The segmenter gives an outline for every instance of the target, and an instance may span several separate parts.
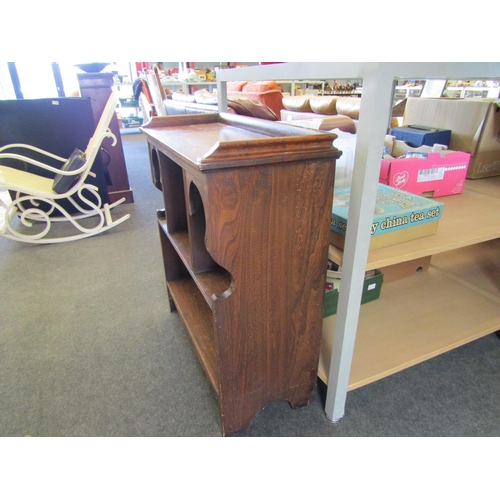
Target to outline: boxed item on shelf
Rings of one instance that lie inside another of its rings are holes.
[[[327,279],[327,285],[331,284],[334,286],[326,288],[324,300],[324,318],[331,316],[337,313],[338,302],[341,279],[341,273],[334,273],[328,270]],[[380,270],[367,271],[364,281],[361,302],[363,304],[378,299],[380,296],[384,275]]]
[[[391,129],[391,135],[395,136],[397,140],[402,140],[412,147],[428,146],[432,146],[435,144],[440,144],[445,146],[449,146],[451,134],[451,130],[447,129],[439,129],[424,125],[405,125],[407,126],[397,127]]]
[[[370,250],[380,248],[437,233],[438,224],[444,208],[443,203],[379,183],[373,220],[371,228]],[[330,237],[330,243],[340,249],[344,249],[345,238],[348,222],[348,213],[350,198],[350,187],[334,189]]]
[[[429,269],[432,256],[425,256],[391,265],[380,268],[380,270],[384,275],[384,282],[387,283],[411,276],[417,273],[426,271]]]
[[[466,175],[470,160],[470,153],[448,150],[444,148],[424,146],[415,149],[410,147],[403,141],[395,140],[390,155],[385,155],[382,161],[379,179],[380,182],[421,196],[436,197],[459,194],[464,190]]]
[[[121,106],[126,107],[139,107],[139,104],[138,100],[133,98],[134,97],[131,97],[127,98],[119,98],[120,104]]]
[[[489,99],[457,99],[435,98],[409,98],[405,107],[404,124],[417,123],[434,127],[447,128],[452,130],[449,147],[452,150],[470,153],[471,157],[467,173],[467,179],[473,179],[500,175],[500,101]]]

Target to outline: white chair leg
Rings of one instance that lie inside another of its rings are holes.
[[[72,241],[96,235],[120,224],[129,218],[131,214],[126,214],[114,222],[111,212],[112,208],[125,201],[124,197],[111,205],[106,204],[101,208],[94,205],[92,212],[99,221],[94,227],[88,228],[81,225],[76,221],[80,217],[74,214],[70,214],[60,206],[53,200],[31,197],[21,197],[7,205],[0,199],[0,207],[4,207],[5,215],[2,222],[0,218],[0,235],[18,241],[32,243],[56,243]],[[78,230],[78,234],[66,237],[50,238],[46,237],[51,227],[51,223],[55,221],[68,221]],[[29,201],[33,203],[44,202],[49,203],[62,214],[62,217],[54,218],[36,208],[31,208],[20,211],[16,205],[24,201]],[[42,226],[42,230],[35,234],[23,234],[12,227],[10,223],[15,214],[19,214],[20,220],[23,225],[27,227],[33,227],[32,221],[36,221]],[[83,217],[90,218],[90,213],[88,211]]]

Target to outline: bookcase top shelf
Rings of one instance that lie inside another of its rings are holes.
[[[338,158],[342,154],[333,144],[336,135],[297,127],[291,125],[226,113],[209,113],[193,115],[178,115],[155,117],[141,129],[151,141],[168,147],[181,163],[201,171],[268,164],[319,158]]]

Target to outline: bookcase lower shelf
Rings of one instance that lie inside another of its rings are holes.
[[[500,240],[496,239],[433,256],[429,270],[384,285],[380,299],[361,306],[357,335],[349,383],[349,391],[361,387],[496,331],[500,329]],[[318,375],[327,384],[336,315],[324,319],[321,354]]]
[[[217,394],[219,387],[213,329],[209,308],[200,293],[193,280],[189,278],[168,282],[168,291],[185,325],[190,337],[195,351],[200,362],[204,368],[212,386]]]

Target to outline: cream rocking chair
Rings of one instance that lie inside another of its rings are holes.
[[[90,170],[105,138],[113,139],[112,147],[116,145],[116,138],[108,127],[116,109],[118,98],[117,93],[112,93],[107,103],[94,133],[84,153],[77,150],[67,159],[26,144],[12,144],[0,147],[0,235],[13,240],[30,243],[54,243],[72,241],[92,236],[111,229],[129,218],[130,213],[113,222],[111,209],[124,202],[125,197],[111,204],[102,204],[97,187],[85,182],[88,176],[96,176]],[[48,178],[7,166],[2,165],[2,159],[11,159],[20,160],[57,174],[56,179]],[[57,160],[63,164],[62,169],[58,169],[41,162],[25,156],[7,152],[13,148],[20,148],[31,150]],[[78,233],[70,236],[44,238],[51,230],[52,221],[70,221]],[[27,234],[17,231],[12,225],[12,220],[16,213],[24,226],[31,228],[28,232],[37,234]],[[63,199],[68,200],[75,208],[75,212],[71,214],[57,202]],[[77,221],[97,216],[97,223],[88,228]],[[50,207],[47,211],[38,208],[42,202]],[[3,190],[13,193],[10,197],[1,195]],[[83,202],[84,208],[74,199],[78,197]],[[4,220],[1,219],[1,212],[4,212]]]

